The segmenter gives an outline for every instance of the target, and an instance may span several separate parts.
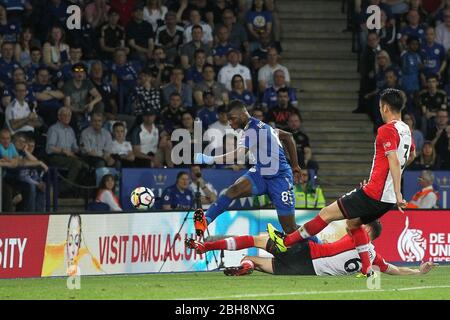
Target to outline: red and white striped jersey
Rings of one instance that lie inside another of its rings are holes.
[[[410,154],[415,148],[410,129],[406,123],[395,120],[381,126],[378,130],[375,142],[375,151],[369,181],[363,188],[366,195],[375,200],[387,203],[396,203],[396,199],[393,182],[389,167],[389,161],[386,155],[390,152],[396,152],[401,165],[402,173]]]
[[[352,239],[348,234],[336,242],[324,244],[319,244],[308,240],[314,269],[317,275],[348,275],[360,272],[361,268],[361,261]],[[370,243],[369,255],[373,266],[378,266],[381,272],[384,272],[390,267],[381,256],[375,252],[374,246]]]

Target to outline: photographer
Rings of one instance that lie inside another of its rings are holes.
[[[208,206],[216,201],[217,196],[217,192],[214,188],[211,183],[206,182],[202,177],[201,168],[197,165],[193,165],[191,168],[191,177],[192,181],[189,187],[196,197],[197,200],[197,192],[199,192],[200,199],[201,201],[201,205],[206,205]]]

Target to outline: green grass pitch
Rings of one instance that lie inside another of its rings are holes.
[[[24,279],[0,280],[0,300],[13,299],[62,299],[66,300],[91,299],[154,299],[158,300],[187,299],[255,300],[292,299],[450,299],[450,266],[440,266],[424,276],[397,276],[381,275],[380,289],[371,290],[367,288],[366,279],[353,276],[333,277],[293,276],[273,276],[255,272],[251,276],[237,277],[226,277],[220,272],[177,274],[113,276],[81,277],[81,290],[67,290],[66,278]]]

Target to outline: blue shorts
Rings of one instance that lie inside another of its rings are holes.
[[[295,215],[295,198],[293,190],[294,185],[293,180],[293,175],[291,170],[284,171],[275,176],[265,177],[260,174],[256,169],[252,168],[243,176],[251,182],[252,186],[252,195],[256,196],[259,195],[267,194],[274,205],[278,215],[281,216]]]

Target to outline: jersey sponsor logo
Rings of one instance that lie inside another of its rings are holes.
[[[391,147],[391,143],[389,141],[383,144],[384,149],[387,149]]]
[[[427,241],[423,235],[423,231],[419,229],[409,229],[409,219],[410,218],[406,217],[405,225],[404,229],[400,235],[398,240],[397,245],[398,252],[402,260],[406,262],[413,262],[422,261],[425,255],[425,251],[427,246]]]

